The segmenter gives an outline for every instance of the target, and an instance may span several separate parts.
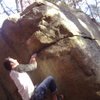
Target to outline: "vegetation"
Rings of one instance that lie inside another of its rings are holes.
[[[68,5],[77,9],[81,9],[80,10],[85,12],[87,14],[92,18],[98,20],[96,21],[100,22],[100,0],[48,0],[46,1],[52,2],[58,4],[59,3],[66,4],[66,7]],[[15,6],[13,8],[7,5],[9,4],[5,3],[8,1],[4,0],[0,0],[0,6],[2,10],[1,12],[0,10],[0,14],[6,14],[8,16],[17,12],[21,12],[29,5],[34,1],[36,0],[12,0],[15,4]],[[88,3],[88,1],[90,1],[94,3],[92,4]]]

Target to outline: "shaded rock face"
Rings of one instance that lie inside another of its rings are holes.
[[[34,83],[41,82],[46,76],[51,75],[55,78],[59,91],[65,95],[65,100],[100,100],[100,60],[100,52],[99,54],[100,48],[100,42],[99,25],[95,22],[94,22],[86,15],[82,12],[78,11],[74,9],[62,6],[57,6],[48,2],[40,3],[36,3],[36,2],[34,3],[28,7],[20,14],[15,15],[15,17],[11,16],[4,22],[2,27],[0,31],[0,53],[0,61],[3,62],[4,58],[8,57],[8,56],[16,58],[21,63],[28,63],[28,61],[31,55],[35,52],[38,54],[37,59],[38,65],[38,69],[33,72],[29,73]],[[21,98],[17,91],[16,87],[13,82],[10,78],[8,72],[4,70],[3,65],[4,64],[0,63],[0,100],[21,100]]]

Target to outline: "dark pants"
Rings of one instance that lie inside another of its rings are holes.
[[[47,91],[50,90],[52,94],[53,93],[56,93],[57,91],[57,89],[55,81],[53,77],[51,76],[48,77],[41,82],[36,88],[33,95],[32,94],[31,100],[43,100],[47,95]]]

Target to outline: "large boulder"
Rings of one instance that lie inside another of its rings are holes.
[[[37,58],[38,66],[37,70],[30,72],[29,74],[32,79],[34,83],[40,82],[46,77],[51,74],[55,79],[60,93],[63,93],[65,96],[65,100],[100,100],[100,52],[99,54],[100,48],[100,36],[99,32],[100,28],[98,23],[91,20],[87,15],[80,11],[75,9],[70,8],[64,5],[62,6],[60,5],[58,6],[48,2],[40,3],[34,2],[21,13],[11,16],[6,20],[4,22],[2,27],[0,31],[0,48],[1,52],[0,57],[0,92],[0,96],[1,100],[21,100],[21,98],[17,91],[16,87],[13,82],[10,78],[8,72],[4,70],[2,62],[3,62],[4,58],[8,57],[8,56],[16,58],[21,63],[28,63],[28,61],[31,55],[32,54],[36,52],[38,54]]]

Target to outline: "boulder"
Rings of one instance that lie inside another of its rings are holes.
[[[0,31],[0,51],[1,49],[0,59],[1,63],[8,56],[16,58],[21,63],[28,63],[30,57],[33,53],[37,53],[37,58],[38,67],[35,71],[29,72],[30,77],[31,77],[33,82],[35,83],[40,82],[46,77],[50,75],[54,77],[58,87],[60,93],[63,93],[65,97],[65,100],[100,100],[100,52],[99,54],[100,48],[100,36],[99,32],[100,28],[98,23],[94,21],[88,16],[81,11],[74,9],[64,5],[58,5],[60,6],[45,1],[44,3],[36,2],[35,2],[29,6],[21,13],[17,14],[13,16],[9,16],[4,22],[2,27]],[[17,91],[16,87],[13,82],[10,78],[8,72],[4,70],[3,65],[4,64],[0,63],[0,98],[2,98],[2,100],[21,100],[21,98]]]

